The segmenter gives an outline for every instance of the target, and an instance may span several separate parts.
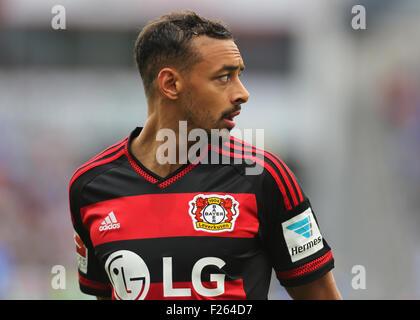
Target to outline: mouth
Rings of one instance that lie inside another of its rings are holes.
[[[227,124],[228,127],[233,128],[235,126],[234,117],[238,116],[240,114],[240,110],[239,110],[237,111],[236,111],[227,115],[224,117],[223,118]]]

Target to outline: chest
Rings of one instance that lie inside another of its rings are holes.
[[[83,208],[82,213],[83,224],[88,229],[94,246],[113,241],[177,237],[219,237],[242,238],[253,238],[258,230],[258,215],[255,195],[250,193],[169,193],[165,194],[152,194],[122,197],[92,204]]]
[[[97,255],[117,291],[125,295],[132,289],[126,289],[127,284],[137,289],[136,279],[144,279],[149,282],[149,296],[157,295],[156,297],[176,295],[189,296],[199,293],[204,296],[218,295],[228,291],[243,292],[242,274],[245,266],[250,265],[250,261],[261,260],[261,252],[255,237],[258,231],[257,205],[254,194],[240,193],[179,193],[174,194],[158,194],[125,197],[94,204],[83,209],[84,224],[89,228],[93,244]],[[176,282],[177,287],[183,285],[183,290],[173,290]],[[220,277],[220,282],[214,282],[214,277]],[[140,290],[132,290],[140,296]]]

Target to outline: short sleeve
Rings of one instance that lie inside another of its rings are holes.
[[[272,156],[272,161],[266,165],[263,175],[262,210],[260,217],[260,226],[259,235],[266,250],[271,260],[278,279],[283,286],[296,286],[305,284],[321,278],[334,267],[334,260],[331,249],[322,234],[316,217],[309,200],[302,191],[301,187],[293,173],[279,158]]]
[[[74,239],[76,251],[79,283],[80,290],[84,293],[101,297],[111,297],[112,289],[108,278],[103,267],[100,262],[96,257],[94,248],[92,244],[88,230],[84,227],[81,216],[80,199],[81,195],[80,186],[76,181],[71,185],[69,194],[71,218],[74,231]]]

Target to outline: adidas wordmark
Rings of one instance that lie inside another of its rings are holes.
[[[103,231],[107,230],[118,229],[120,228],[120,223],[118,223],[118,222],[113,211],[111,211],[105,218],[102,222],[99,228],[99,231]]]

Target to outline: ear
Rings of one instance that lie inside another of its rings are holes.
[[[158,87],[161,93],[169,99],[174,100],[178,99],[180,92],[182,89],[182,83],[181,78],[178,72],[173,69],[169,68],[163,68],[159,73],[157,77],[157,81]]]

